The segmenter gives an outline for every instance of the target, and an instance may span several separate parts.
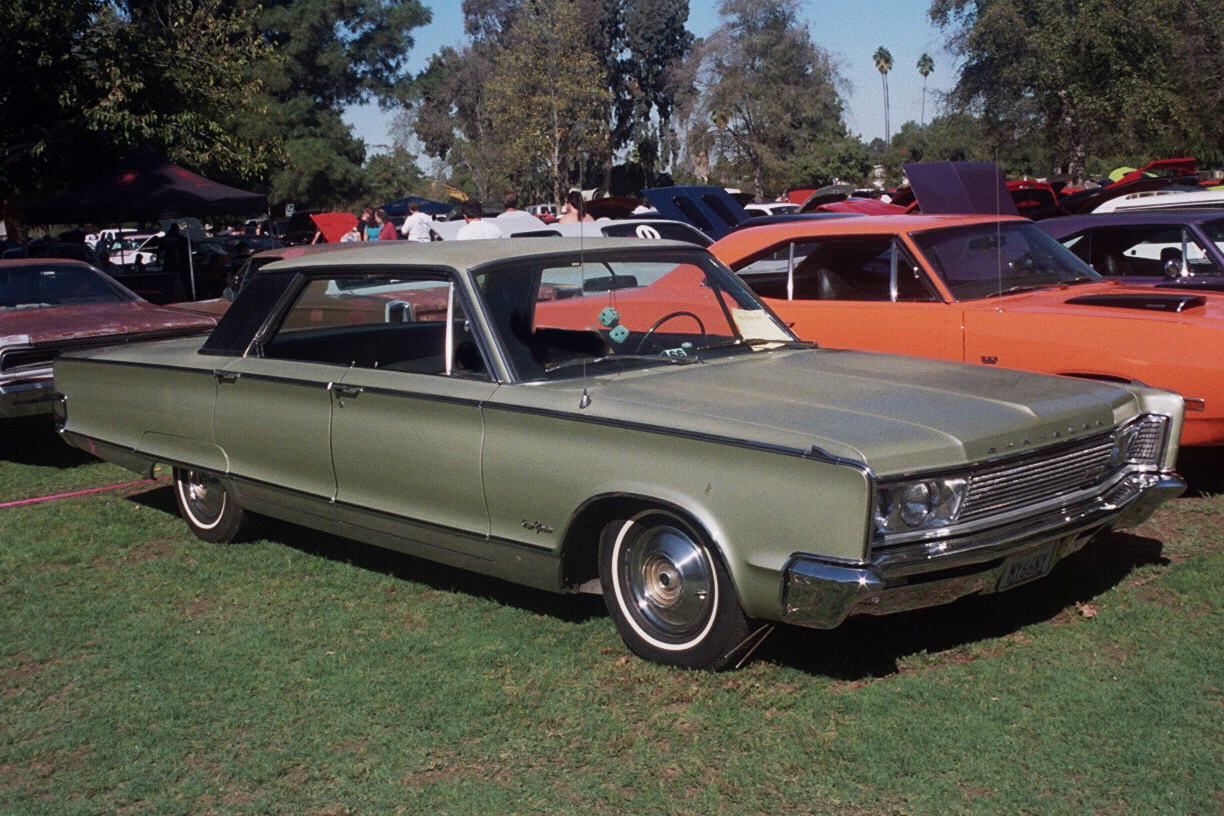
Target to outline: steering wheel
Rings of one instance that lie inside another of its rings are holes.
[[[658,319],[643,335],[638,345],[636,352],[638,354],[642,354],[647,342],[652,339],[653,334],[665,323],[677,317],[690,317],[696,322],[703,337],[707,334],[706,330],[702,321],[697,315],[689,311],[680,310],[669,313]]]

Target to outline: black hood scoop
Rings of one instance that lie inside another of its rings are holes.
[[[1154,311],[1179,313],[1188,309],[1204,306],[1208,300],[1200,295],[1153,293],[1129,293],[1125,294],[1095,294],[1076,297],[1066,300],[1068,304],[1101,306],[1146,311]]]

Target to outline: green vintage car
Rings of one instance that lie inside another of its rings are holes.
[[[718,668],[735,661],[773,621],[830,629],[852,614],[895,612],[1004,589],[1038,577],[1099,532],[1138,523],[1185,486],[1173,469],[1183,401],[1169,392],[881,354],[819,349],[800,341],[732,274],[703,249],[671,241],[540,239],[423,243],[389,242],[313,252],[265,266],[253,275],[207,340],[189,339],[64,355],[56,363],[58,425],[68,442],[141,472],[161,462],[172,466],[181,513],[196,535],[214,542],[239,538],[254,514],[272,516],[549,591],[601,593],[628,649],[645,658],[676,666]]]

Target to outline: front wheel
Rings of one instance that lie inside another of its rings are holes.
[[[212,542],[231,542],[239,539],[249,526],[249,515],[240,507],[224,484],[215,476],[199,471],[175,467],[174,474],[176,495],[180,512],[192,532],[201,539]]]
[[[614,521],[604,529],[600,544],[601,584],[605,602],[624,642],[635,654],[649,660],[671,666],[717,670],[725,667],[749,633],[748,624],[727,571],[701,531],[675,513],[651,508],[627,520]]]

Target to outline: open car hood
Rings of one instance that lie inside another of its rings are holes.
[[[923,214],[949,214],[1020,215],[1004,180],[1003,174],[997,165],[991,162],[932,162],[902,165]]]

